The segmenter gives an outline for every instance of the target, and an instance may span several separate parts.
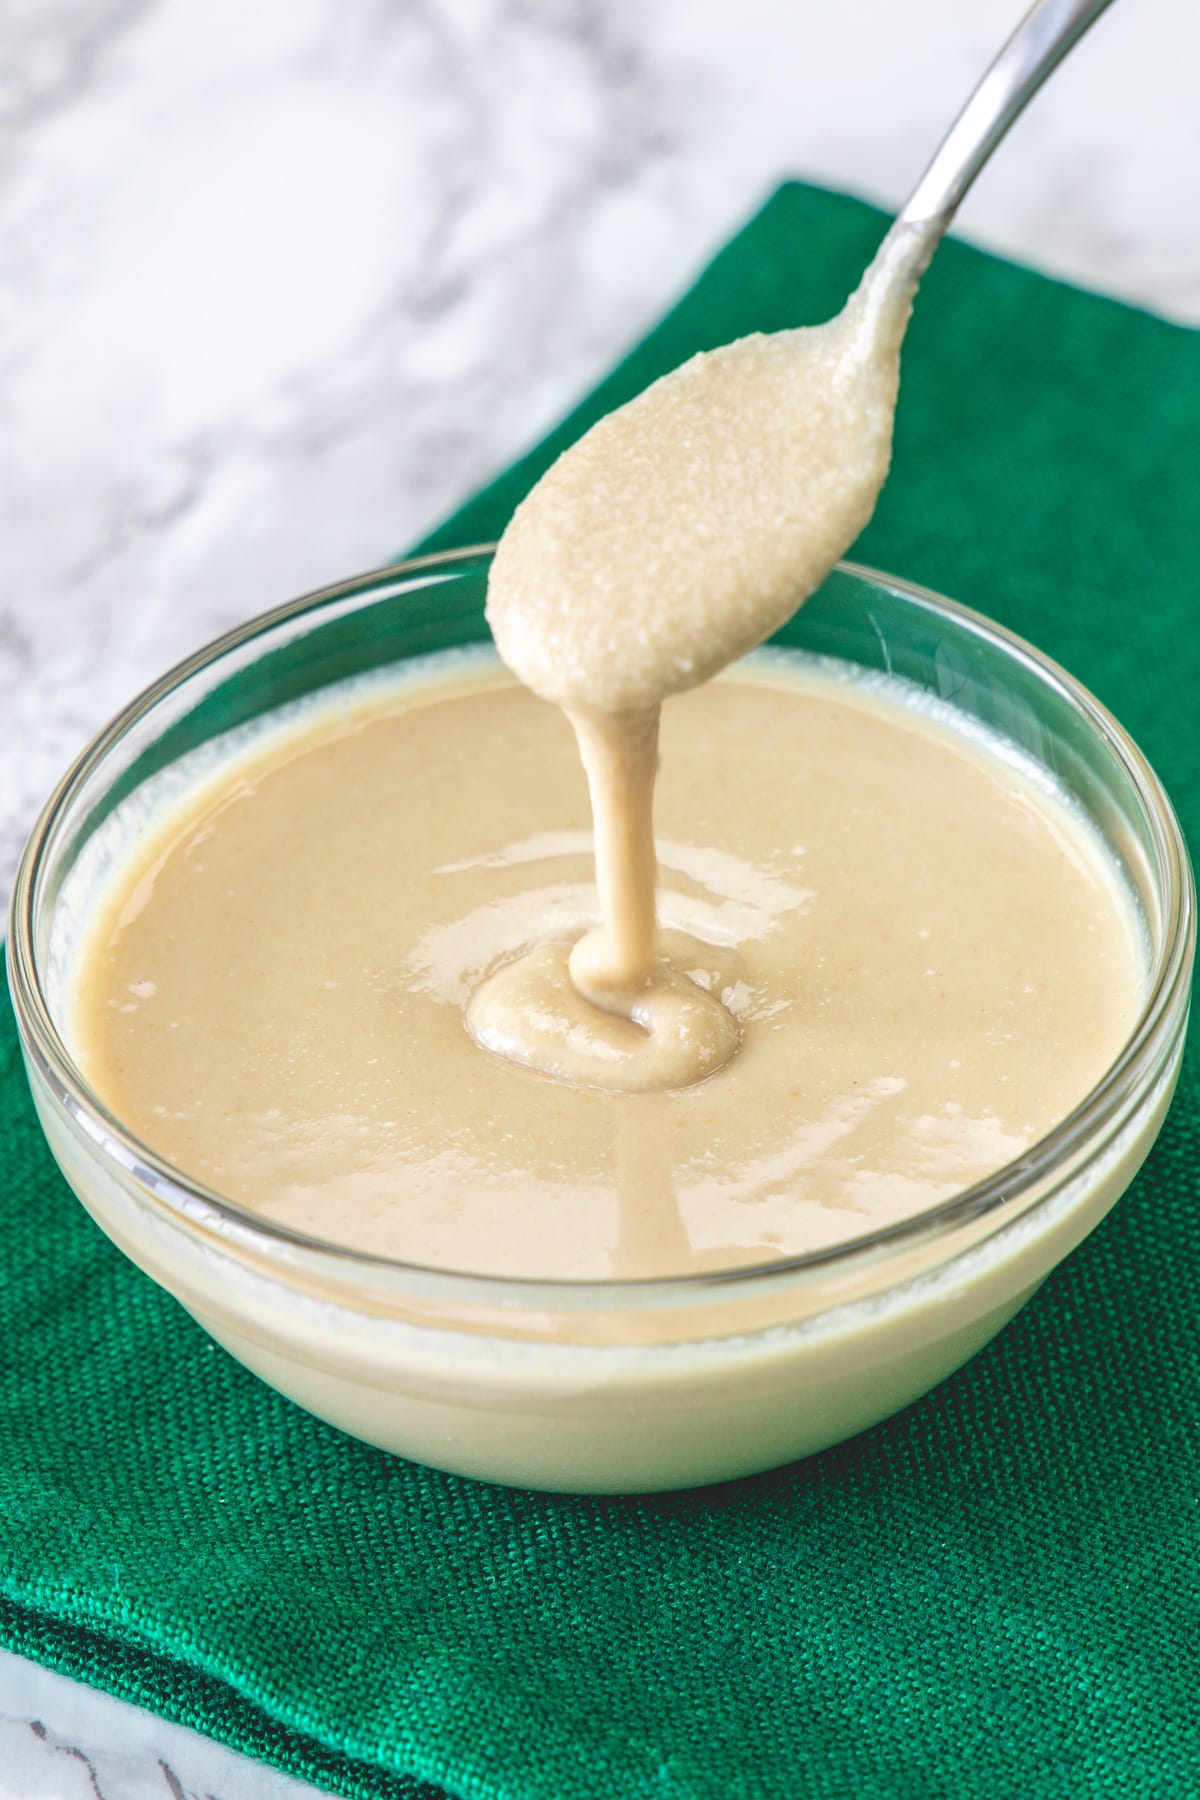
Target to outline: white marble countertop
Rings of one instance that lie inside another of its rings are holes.
[[[0,1795],[5,1800],[315,1800],[318,1791],[196,1734],[0,1651]]]
[[[780,176],[796,173],[897,203],[976,72],[1014,22],[1021,0],[789,0],[267,0],[8,0],[0,12],[0,878],[6,890],[20,844],[53,780],[105,717],[167,663],[246,614],[386,559],[541,431],[663,307]],[[1143,0],[1113,8],[1021,122],[962,210],[961,231],[988,246],[1187,321],[1200,322],[1200,11],[1191,0]],[[13,1658],[0,1658],[0,1800],[280,1799],[309,1790]]]

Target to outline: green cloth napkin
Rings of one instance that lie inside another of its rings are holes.
[[[0,1630],[10,1646],[353,1797],[434,1797],[433,1784],[465,1800],[1035,1800],[1039,1797],[1189,1795],[1200,1791],[1200,1377],[1196,1285],[1200,1085],[1194,1060],[1149,1166],[1113,1215],[994,1344],[924,1401],[846,1446],[758,1479],[657,1499],[570,1499],[493,1489],[403,1463],[318,1424],[242,1371],[105,1241],[70,1196],[40,1141],[7,1020],[0,1038],[0,1139],[4,1149]],[[1200,838],[1200,604],[1200,337],[949,242],[926,278],[907,347],[893,477],[858,555],[986,609],[1060,658],[1114,708],[1159,767],[1194,838]],[[883,217],[860,203],[789,184],[723,252],[671,315],[555,434],[427,541],[444,546],[493,536],[549,458],[600,413],[694,351],[748,332],[822,319],[837,308],[879,240]]]

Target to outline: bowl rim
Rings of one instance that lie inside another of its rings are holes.
[[[1103,742],[1133,787],[1162,875],[1163,942],[1151,968],[1144,1005],[1124,1045],[1095,1086],[1065,1118],[1012,1161],[990,1175],[911,1217],[821,1249],[719,1271],[616,1280],[525,1277],[455,1270],[380,1255],[305,1234],[255,1213],[199,1182],[148,1146],[109,1109],[78,1068],[52,1019],[35,952],[39,881],[57,822],[83,783],[99,771],[114,746],[187,679],[291,620],[332,607],[413,576],[453,572],[492,554],[495,545],[484,543],[409,557],[312,591],[251,617],[173,665],[126,704],[82,749],[48,797],[20,857],[10,903],[8,975],[23,1050],[62,1107],[81,1126],[97,1151],[133,1178],[186,1229],[197,1227],[265,1256],[316,1262],[343,1275],[388,1278],[467,1302],[527,1299],[540,1307],[609,1309],[621,1302],[680,1301],[848,1269],[955,1230],[1013,1201],[1108,1141],[1105,1125],[1118,1122],[1145,1072],[1158,1067],[1158,1052],[1185,1015],[1196,928],[1195,886],[1185,841],[1165,789],[1138,746],[1110,712],[1074,677],[1027,641],[981,613],[932,590],[855,561],[840,561],[836,571],[945,617],[999,647],[1067,702]]]

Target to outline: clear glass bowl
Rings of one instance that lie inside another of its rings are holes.
[[[1011,1166],[921,1215],[835,1248],[729,1274],[642,1282],[511,1281],[419,1267],[352,1252],[270,1223],[195,1182],[137,1139],[87,1085],[67,1042],[65,990],[80,927],[69,878],[113,809],[177,760],[258,717],[335,681],[443,647],[487,639],[483,608],[490,553],[482,549],[414,560],[316,593],[247,623],[180,665],[133,702],[83,753],[50,799],[23,856],[12,901],[9,973],[30,1084],[47,1138],[70,1184],[101,1227],[240,1361],[314,1413],[373,1443],[439,1467],[509,1484],[576,1491],[634,1491],[688,1486],[762,1470],[847,1438],[924,1393],[986,1343],[1124,1191],[1154,1139],[1175,1086],[1186,1024],[1195,936],[1193,883],[1179,827],[1155,773],[1111,716],[1067,675],[1022,641],[965,608],[868,570],[842,565],[778,637],[781,642],[903,677],[965,711],[1036,759],[1080,802],[1120,862],[1143,915],[1151,971],[1144,1010],[1119,1057],[1079,1107]]]

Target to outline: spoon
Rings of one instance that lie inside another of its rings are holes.
[[[1002,139],[1043,83],[1112,0],[1037,0],[984,73],[947,132],[885,239],[905,239],[920,272],[926,267],[970,187]]]
[[[488,617],[500,654],[522,682],[575,715],[647,713],[668,695],[700,683],[761,642],[787,620],[864,528],[887,473],[902,342],[917,283],[975,177],[1025,104],[1110,0],[1038,0],[993,62],[950,129],[843,311],[825,325],[746,337],[690,360],[596,424],[552,466],[517,510],[498,547],[489,584]]]

